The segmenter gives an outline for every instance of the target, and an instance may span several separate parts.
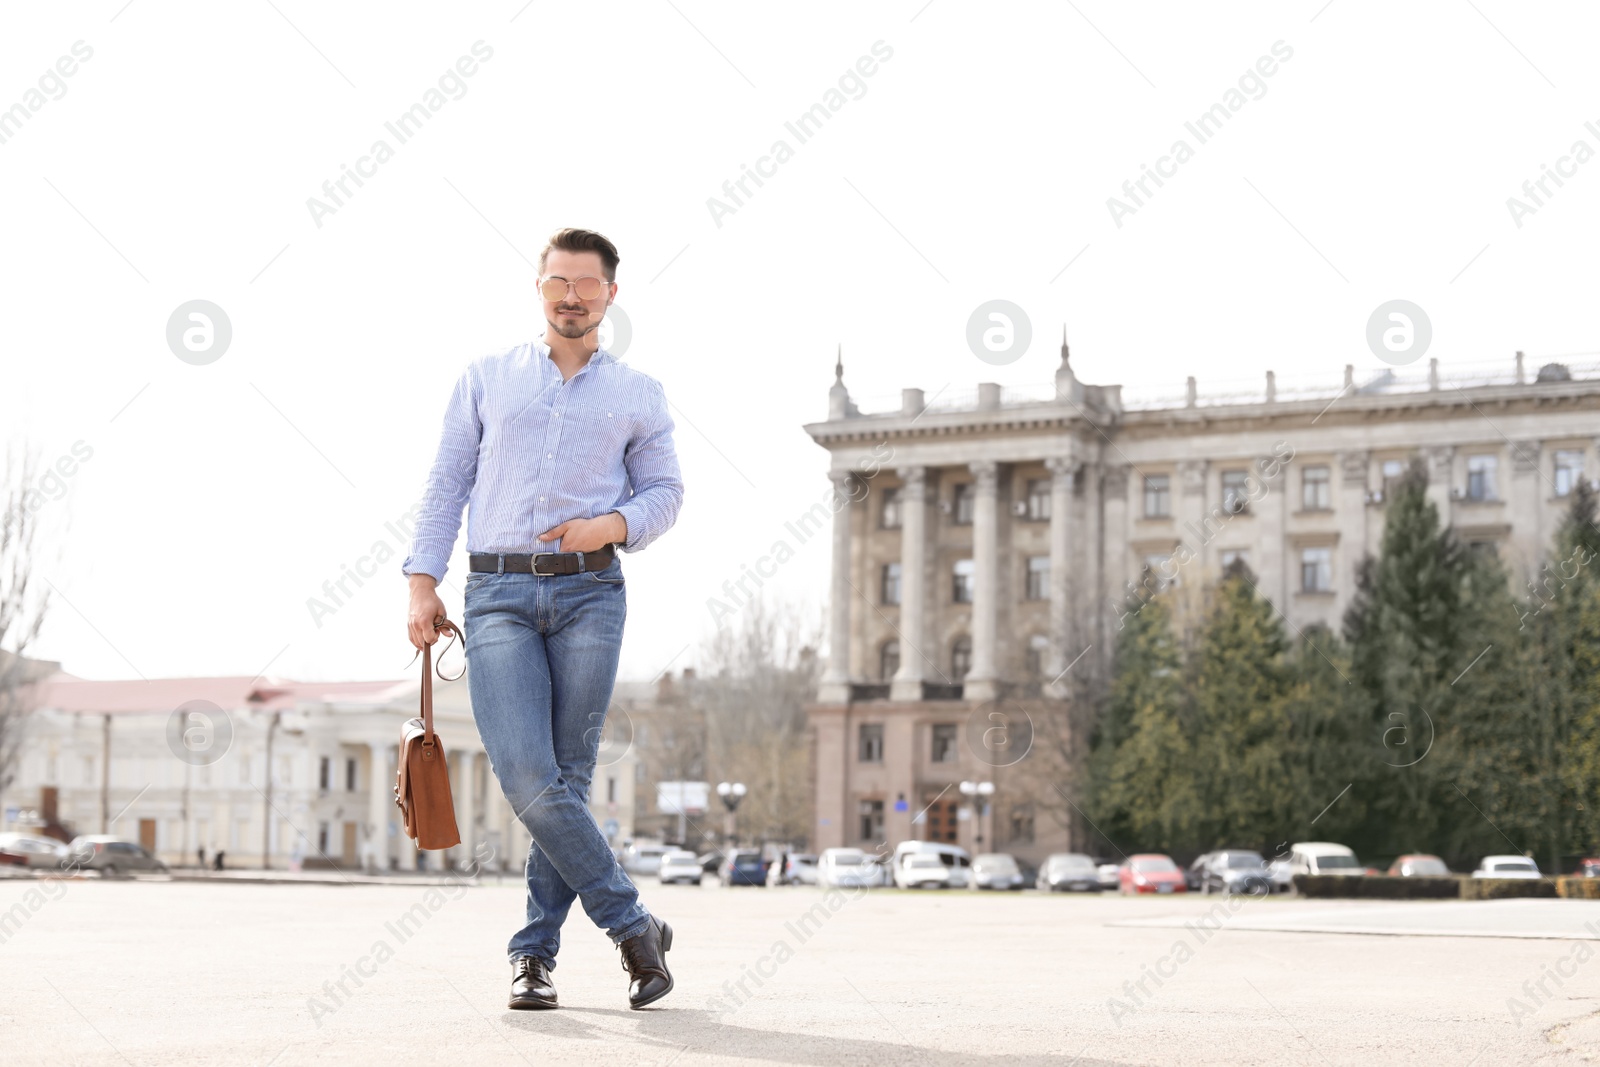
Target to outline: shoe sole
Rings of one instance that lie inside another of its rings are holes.
[[[515,1010],[530,1010],[553,1009],[559,1007],[559,1003],[531,1000],[511,1000],[508,1004],[509,1008]]]
[[[663,955],[663,969],[667,971],[668,985],[658,993],[646,999],[631,1004],[630,1008],[637,1009],[642,1008],[657,1001],[672,991],[675,985],[675,981],[669,969],[666,968],[665,953],[670,950],[672,942],[672,928],[667,924],[661,921],[661,944]]]

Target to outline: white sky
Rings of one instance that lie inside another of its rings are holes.
[[[5,219],[2,428],[53,461],[81,440],[94,451],[40,516],[65,532],[43,573],[61,592],[36,652],[87,678],[271,672],[306,679],[403,677],[409,658],[401,545],[383,527],[418,498],[451,384],[469,358],[542,336],[531,266],[549,233],[566,224],[600,229],[621,248],[618,301],[634,325],[627,361],[660,379],[677,409],[687,499],[676,529],[626,561],[630,606],[622,678],[690,665],[711,621],[705,603],[828,489],[825,454],[800,429],[823,416],[838,342],[855,397],[1050,380],[1065,320],[1081,379],[1133,387],[1310,374],[1383,367],[1365,346],[1366,319],[1380,302],[1403,297],[1427,310],[1442,364],[1600,350],[1594,307],[1600,159],[1583,164],[1519,229],[1505,202],[1582,139],[1600,150],[1594,7],[1481,0],[1206,4],[816,3],[790,7],[678,0],[597,8],[517,0],[476,5],[109,2],[11,7],[0,43],[0,109],[16,104],[79,39],[94,53],[0,150]],[[999,368],[977,360],[964,343],[968,315],[995,297],[1025,308],[1036,338],[1023,359]],[[164,339],[173,309],[194,298],[217,302],[232,320],[232,346],[205,367],[177,360]],[[494,54],[407,144],[384,130],[481,38]],[[1213,139],[1199,145],[1184,129],[1281,40],[1294,52]],[[784,130],[881,39],[894,53],[807,144]],[[385,538],[397,554],[320,628],[306,607],[325,582]],[[318,229],[305,202],[382,136],[396,154]],[[1118,229],[1105,202],[1183,136],[1196,154]],[[719,228],[705,202],[782,137],[795,154]],[[820,611],[825,601],[828,543],[816,537],[767,586]],[[456,619],[465,567],[465,522],[443,596]]]

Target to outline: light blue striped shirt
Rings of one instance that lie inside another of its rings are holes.
[[[683,487],[672,436],[674,427],[661,384],[601,349],[565,383],[544,342],[533,342],[473,360],[460,376],[446,408],[439,449],[426,481],[410,553],[402,563],[403,574],[426,573],[442,581],[459,530],[463,505],[467,506],[467,551],[526,553],[562,551],[559,541],[538,543],[538,535],[568,520],[594,517],[617,510],[627,522],[625,550],[640,551],[673,525],[680,509]]]

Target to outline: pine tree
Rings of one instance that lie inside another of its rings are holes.
[[[1247,575],[1238,572],[1225,577],[1212,594],[1212,606],[1198,637],[1191,664],[1196,787],[1203,807],[1197,814],[1200,847],[1245,847],[1265,838],[1274,808],[1281,804],[1285,776],[1293,770],[1286,765],[1283,701],[1288,685],[1284,662],[1287,645],[1283,626],[1272,606],[1257,594]]]
[[[1096,826],[1118,849],[1146,848],[1169,849],[1187,841],[1200,808],[1192,783],[1194,771],[1193,747],[1183,722],[1182,661],[1172,627],[1166,593],[1159,593],[1136,612],[1125,617],[1116,652],[1116,664],[1110,697],[1089,762],[1089,812]]]

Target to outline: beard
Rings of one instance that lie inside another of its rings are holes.
[[[563,318],[558,308],[557,316],[547,321],[559,336],[571,339],[579,339],[596,330],[603,319],[603,314],[590,313],[585,309],[581,317],[573,318]]]

